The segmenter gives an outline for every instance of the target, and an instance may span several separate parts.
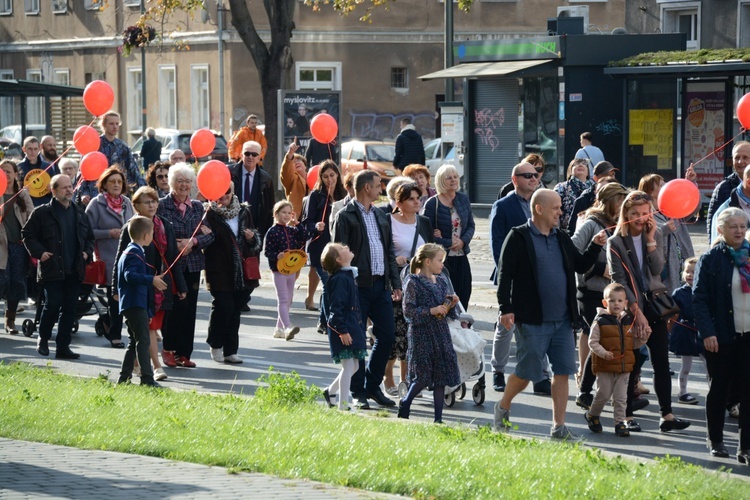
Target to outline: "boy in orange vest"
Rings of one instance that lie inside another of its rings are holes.
[[[603,304],[606,308],[598,308],[597,315],[592,324],[588,342],[592,355],[592,368],[597,380],[597,389],[591,407],[584,415],[591,432],[602,433],[602,426],[600,420],[601,411],[608,400],[612,398],[614,412],[615,434],[624,438],[630,435],[625,422],[626,414],[628,381],[635,362],[635,356],[633,351],[645,343],[646,339],[636,338],[631,331],[633,319],[628,312],[628,302],[625,289],[620,283],[611,283],[604,290]]]

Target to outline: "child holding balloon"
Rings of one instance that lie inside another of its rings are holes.
[[[299,332],[299,327],[291,325],[289,314],[293,297],[294,286],[300,270],[308,258],[302,249],[309,236],[303,225],[290,225],[295,217],[290,201],[283,200],[274,204],[273,213],[275,224],[268,231],[264,239],[265,245],[264,251],[273,274],[277,300],[277,307],[278,315],[274,338],[283,338],[289,341]]]

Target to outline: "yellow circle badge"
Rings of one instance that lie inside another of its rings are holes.
[[[31,169],[26,175],[24,179],[24,187],[26,187],[31,197],[38,198],[46,196],[50,193],[50,175],[45,170],[39,169]]]
[[[303,250],[297,249],[289,250],[285,252],[282,258],[277,261],[277,269],[282,274],[288,275],[296,273],[301,270],[307,261],[307,255]]]

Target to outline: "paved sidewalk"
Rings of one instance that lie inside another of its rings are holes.
[[[379,494],[303,480],[291,480],[253,473],[230,473],[223,467],[212,467],[151,457],[95,450],[82,450],[60,446],[4,439],[0,438],[0,499],[45,498],[71,499],[75,498],[116,499],[191,498],[234,499],[241,498],[328,499],[403,498],[393,495]]]

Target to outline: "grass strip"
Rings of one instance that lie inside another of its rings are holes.
[[[267,386],[259,388],[255,398],[150,389],[125,385],[115,386],[104,378],[80,379],[55,373],[52,369],[0,363],[0,436],[88,449],[117,451],[225,467],[232,471],[260,472],[287,478],[302,478],[375,491],[408,495],[420,498],[516,498],[523,497],[582,498],[744,498],[748,484],[723,473],[709,472],[673,457],[645,463],[605,456],[598,450],[564,444],[512,438],[492,432],[488,427],[440,426],[429,424],[408,424],[388,418],[364,418],[326,408],[314,401],[320,391],[295,375],[271,374],[262,378]]]

